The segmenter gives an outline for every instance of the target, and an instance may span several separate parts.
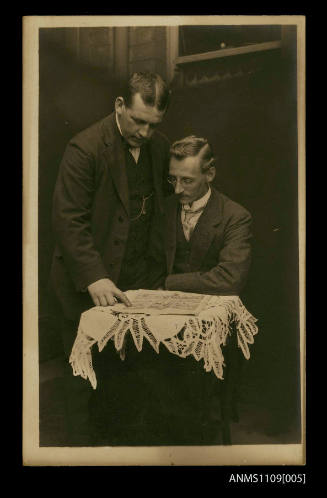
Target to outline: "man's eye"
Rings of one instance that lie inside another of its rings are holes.
[[[184,184],[190,184],[194,181],[192,179],[188,178],[183,178],[182,180]]]

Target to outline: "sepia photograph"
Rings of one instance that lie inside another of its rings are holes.
[[[305,16],[28,16],[23,19],[23,355],[23,464],[27,466],[208,465],[305,465],[305,134]]]

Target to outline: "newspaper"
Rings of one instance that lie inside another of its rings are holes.
[[[142,290],[128,291],[126,293],[132,303],[132,307],[127,307],[122,303],[118,303],[111,308],[114,312],[134,314],[163,315],[167,314],[172,315],[197,315],[206,308],[208,303],[212,298],[212,296],[192,293],[173,291],[157,291]]]

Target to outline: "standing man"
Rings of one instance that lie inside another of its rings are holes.
[[[56,240],[56,245],[51,272],[51,283],[62,309],[62,328],[65,353],[68,359],[76,335],[80,314],[90,307],[112,305],[118,300],[130,305],[124,290],[147,287],[147,260],[148,238],[154,214],[162,212],[168,171],[169,147],[167,139],[155,129],[164,118],[169,102],[169,91],[165,83],[159,75],[150,73],[133,73],[125,90],[115,100],[115,112],[78,134],[69,142],[61,163],[53,199],[53,224]],[[65,381],[68,433],[71,444],[89,444],[88,404],[90,395],[89,387],[83,379],[73,376],[69,364]]]

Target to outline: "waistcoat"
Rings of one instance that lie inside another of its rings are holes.
[[[130,217],[130,225],[127,242],[120,275],[118,282],[118,287],[124,290],[139,288],[145,285],[144,281],[144,277],[146,273],[146,263],[145,258],[148,247],[148,239],[154,203],[154,194],[151,161],[151,158],[147,146],[145,145],[141,147],[139,159],[137,164],[126,146],[125,149],[125,156],[129,195]],[[146,201],[142,202],[144,197],[149,197]]]

